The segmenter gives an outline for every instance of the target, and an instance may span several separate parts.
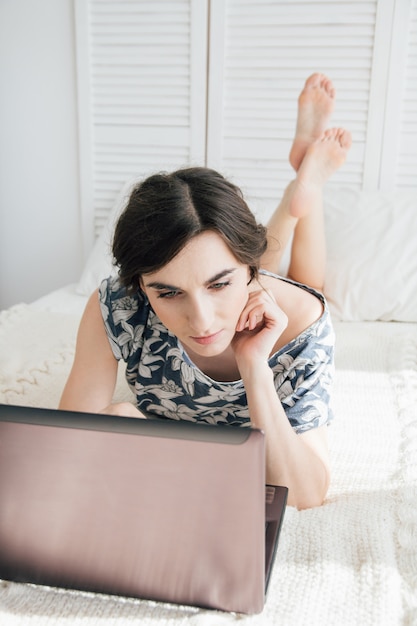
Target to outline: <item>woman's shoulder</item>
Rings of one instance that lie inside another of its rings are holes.
[[[127,361],[134,355],[139,358],[145,328],[148,324],[150,313],[149,303],[138,287],[137,291],[130,293],[121,283],[117,276],[112,276],[102,281],[98,290],[99,303],[102,320],[115,357]]]
[[[126,287],[121,282],[118,276],[110,276],[102,281],[99,287],[98,294],[103,317],[106,320],[112,319],[115,325],[134,317],[136,321],[144,317],[146,318],[149,312],[149,305],[147,299],[139,288],[133,292],[128,291]]]
[[[327,305],[324,296],[319,292],[307,286],[296,282],[288,278],[282,277],[265,270],[261,270],[259,277],[261,285],[271,291],[280,307],[288,317],[288,325],[285,331],[281,336],[278,347],[288,344],[306,330],[311,327],[326,314],[328,316]]]
[[[119,306],[128,308],[130,304],[140,305],[145,302],[145,297],[139,288],[135,291],[130,291],[121,283],[120,278],[116,275],[111,275],[101,281],[98,291],[100,301],[104,302],[105,301],[113,303],[118,303]]]

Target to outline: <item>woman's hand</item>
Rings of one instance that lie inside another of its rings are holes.
[[[266,363],[277,341],[288,325],[288,317],[278,305],[272,293],[268,290],[261,289],[255,292],[250,293],[247,303],[240,316],[232,344],[239,369],[243,377],[243,371],[260,362]]]
[[[124,417],[132,417],[137,418],[146,419],[146,416],[137,409],[134,405],[129,402],[122,402],[111,404],[99,411],[99,413],[109,415],[114,415]]]

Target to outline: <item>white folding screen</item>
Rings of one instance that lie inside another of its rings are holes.
[[[405,182],[399,145],[392,146],[394,139],[399,138],[401,123],[404,158],[410,160],[410,151],[416,159],[416,143],[412,143],[406,130],[406,110],[401,118],[400,106],[406,107],[406,91],[415,85],[411,58],[406,43],[408,34],[412,33],[411,0],[351,0],[347,2],[331,0],[279,0],[275,2],[244,0],[211,0],[210,44],[209,55],[208,164],[219,169],[234,179],[243,189],[261,219],[266,219],[293,173],[288,163],[288,156],[296,121],[296,99],[306,77],[317,70],[329,75],[336,85],[337,102],[332,124],[348,128],[352,132],[353,144],[346,166],[333,177],[333,184],[369,189],[394,187]],[[417,123],[417,111],[408,106],[408,129]],[[389,177],[383,175],[383,165],[390,171]],[[417,186],[415,170],[413,187]],[[407,61],[410,66],[406,75]]]
[[[395,0],[392,17],[386,26],[391,27],[393,36],[390,41],[381,37],[380,48],[388,48],[389,55],[386,67],[386,75],[382,77],[381,94],[379,108],[382,114],[380,170],[379,174],[378,187],[386,192],[396,188],[405,190],[410,189],[417,190],[417,0]],[[375,74],[379,70],[376,65]]]
[[[101,229],[117,194],[124,182],[161,170],[170,170],[193,162],[202,163],[205,157],[206,96],[207,10],[206,0],[76,0],[76,11],[80,129],[80,157],[83,224],[86,248],[91,247],[94,238]]]
[[[403,20],[407,20],[408,34],[404,41],[405,52],[401,60],[404,68],[404,88],[401,99],[399,131],[397,149],[398,158],[395,173],[395,177],[392,183],[396,186],[403,189],[417,189],[417,183],[417,0],[413,0],[411,10],[406,12],[405,16],[401,16]]]
[[[76,16],[80,126],[80,158],[83,225],[87,250],[101,228],[120,187],[127,180],[156,171],[195,163],[217,168],[241,186],[260,219],[266,219],[292,175],[287,156],[296,124],[296,98],[307,76],[317,70],[331,76],[337,88],[337,104],[332,124],[350,128],[354,143],[346,165],[334,178],[334,184],[369,189],[417,188],[417,59],[417,0],[215,0],[76,0]]]

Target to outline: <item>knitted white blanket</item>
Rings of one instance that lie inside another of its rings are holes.
[[[153,602],[47,588],[0,581],[0,626],[51,626],[55,625],[112,626],[131,624],[154,626],[213,626],[238,623],[253,625],[334,625],[389,626],[417,624],[417,325],[388,323],[338,323],[337,327],[337,373],[334,394],[335,421],[328,431],[333,461],[333,478],[326,502],[322,507],[301,512],[287,508],[273,574],[264,611],[258,616],[244,616]],[[37,311],[26,305],[20,305],[0,314],[0,402],[51,407],[56,406],[72,361],[78,317]],[[119,397],[125,396],[122,380],[119,386]]]

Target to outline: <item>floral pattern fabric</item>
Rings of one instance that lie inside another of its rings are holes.
[[[129,296],[117,277],[110,277],[101,283],[99,293],[101,310],[106,330],[115,358],[126,362],[126,379],[136,396],[138,409],[148,416],[238,426],[251,426],[244,385],[242,381],[224,382],[215,381],[205,374],[192,363],[179,341],[161,322],[152,309],[145,295],[140,290]],[[298,285],[319,297],[324,305],[324,312],[319,319],[288,344],[269,358],[269,365],[273,371],[276,391],[291,424],[298,434],[329,422],[333,418],[329,403],[333,374],[334,334],[325,300],[320,294],[303,285]],[[292,281],[276,276],[278,280]],[[261,273],[275,276],[265,271]]]

